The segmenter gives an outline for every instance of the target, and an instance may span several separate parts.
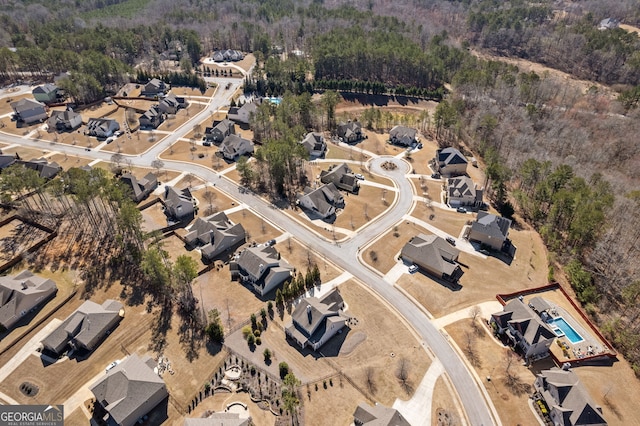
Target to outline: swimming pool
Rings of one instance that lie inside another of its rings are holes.
[[[550,325],[557,337],[561,337],[566,336],[572,344],[578,343],[584,340],[582,336],[573,329],[570,324],[568,324],[564,318],[559,317],[549,321]]]

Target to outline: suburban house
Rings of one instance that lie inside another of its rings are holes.
[[[435,235],[430,235],[420,234],[411,238],[404,246],[401,251],[401,258],[405,261],[416,265],[423,270],[436,277],[452,282],[456,282],[461,278],[464,273],[457,261],[459,254],[459,250],[454,247],[445,240]]]
[[[165,199],[164,203],[165,209],[165,213],[169,218],[179,222],[181,221],[193,219],[194,213],[195,201],[189,189],[178,190],[173,187],[165,186]]]
[[[86,301],[64,321],[50,334],[42,340],[43,347],[48,350],[59,355],[63,353],[66,348],[77,349],[81,348],[90,351],[94,350],[105,336],[120,322],[124,315],[123,306],[120,302],[109,299],[101,305],[89,300]]]
[[[411,426],[409,422],[395,409],[386,407],[377,403],[373,406],[371,406],[366,403],[360,403],[353,414],[355,426]]]
[[[243,55],[242,52],[235,50],[228,49],[226,50],[215,51],[212,56],[213,62],[235,61],[239,61],[243,59]]]
[[[408,127],[400,125],[396,125],[390,130],[389,135],[389,142],[395,145],[406,147],[410,147],[417,143],[417,130]]]
[[[470,177],[466,176],[459,176],[461,177],[449,178],[447,184],[447,196],[448,204],[452,207],[469,206],[478,207],[482,205],[483,201],[483,189],[478,189]]]
[[[239,107],[230,107],[228,113],[227,118],[236,122],[245,124],[249,124],[251,119],[255,114],[257,110],[257,106],[261,103],[261,100],[255,100],[257,101],[248,102]]]
[[[107,372],[105,376],[91,386],[90,390],[95,397],[95,401],[103,407],[107,413],[104,420],[107,425],[132,426],[140,419],[152,410],[169,395],[164,381],[153,371],[157,364],[151,357],[147,356],[140,358],[137,354],[132,354]]]
[[[49,132],[58,131],[70,131],[74,130],[78,128],[82,125],[82,118],[80,114],[68,109],[64,111],[53,110],[47,122]]]
[[[251,417],[241,417],[241,413],[223,412],[214,412],[203,418],[185,418],[183,426],[249,426],[251,424]]]
[[[329,183],[314,189],[307,187],[304,189],[304,193],[298,196],[297,202],[300,207],[310,211],[324,219],[332,218],[336,212],[336,208],[344,208],[344,198],[340,192],[333,183]]]
[[[151,128],[156,129],[165,119],[165,112],[161,111],[158,105],[154,105],[139,117],[140,128]]]
[[[54,297],[57,291],[57,285],[51,280],[35,276],[29,270],[25,270],[14,276],[4,276],[0,277],[0,326],[5,329],[12,327],[21,317],[34,310],[42,306],[45,302]]]
[[[26,168],[36,171],[41,178],[46,179],[53,179],[56,175],[62,171],[62,167],[57,163],[53,161],[51,163],[45,158],[34,158],[30,160],[22,162]]]
[[[471,241],[479,242],[484,245],[488,246],[495,250],[502,250],[504,244],[507,239],[509,229],[511,224],[511,220],[483,211],[479,211],[476,220],[472,223],[468,238]]]
[[[48,83],[41,86],[39,86],[33,89],[32,94],[36,101],[42,102],[46,104],[53,103],[58,100],[58,87],[54,84]]]
[[[240,137],[239,135],[231,134],[226,137],[220,145],[219,151],[226,160],[235,161],[242,156],[247,156],[253,154],[254,150],[254,144],[250,140]]]
[[[502,312],[495,313],[491,315],[490,323],[496,334],[506,337],[515,347],[520,349],[527,360],[533,360],[545,357],[549,355],[549,348],[555,339],[556,335],[537,313],[519,297],[511,300],[505,304]]]
[[[575,426],[579,425],[600,426],[606,426],[608,422],[603,418],[602,408],[596,404],[589,394],[587,390],[573,371],[566,369],[553,368],[539,372],[533,385],[538,395],[548,408],[548,412],[553,425],[562,426]]]
[[[308,297],[301,300],[292,313],[292,322],[285,327],[285,334],[302,348],[308,347],[315,351],[319,350],[328,340],[344,328],[349,317],[343,313],[344,302],[340,294],[337,289],[333,290],[320,299],[316,297]]]
[[[86,130],[84,131],[85,135],[94,136],[98,138],[107,138],[112,136],[116,131],[120,130],[120,126],[117,121],[113,119],[97,118],[90,118],[88,121]]]
[[[263,296],[273,290],[291,277],[291,273],[292,267],[280,258],[280,254],[271,246],[262,245],[246,248],[237,256],[236,260],[230,263],[230,268],[232,272],[232,277],[237,277],[244,283],[252,286],[255,292]]]
[[[212,260],[223,253],[235,249],[246,241],[246,232],[241,224],[233,224],[224,212],[220,212],[205,218],[198,218],[190,228],[188,233],[184,237],[186,244],[191,247],[200,246],[202,257],[207,260]]]
[[[345,162],[341,165],[337,166],[333,166],[326,170],[321,171],[320,179],[323,184],[333,183],[337,188],[348,191],[355,194],[358,191],[359,185],[358,181],[352,171]]]
[[[165,92],[167,88],[166,84],[162,81],[156,78],[152,78],[143,88],[141,94],[145,96],[149,96],[153,97]]]
[[[464,155],[456,149],[451,147],[436,150],[435,167],[436,171],[445,176],[457,176],[466,174],[466,169],[468,162]]]
[[[32,99],[23,98],[10,104],[15,116],[16,121],[28,124],[45,121],[48,117],[45,105]]]
[[[361,124],[357,121],[350,121],[346,123],[342,123],[337,126],[337,134],[341,141],[348,143],[355,143],[365,138],[362,132]]]
[[[235,134],[235,124],[231,120],[227,119],[222,120],[213,122],[213,127],[207,127],[205,131],[205,141],[212,142],[218,144],[222,142],[227,136]]]
[[[138,203],[149,196],[158,186],[156,176],[151,171],[147,175],[140,179],[138,179],[130,173],[124,173],[119,180],[132,189],[131,197],[134,202]]]
[[[309,132],[305,137],[300,143],[305,149],[308,152],[311,159],[315,158],[319,158],[323,157],[327,149],[327,145],[322,134],[315,132]]]
[[[188,102],[185,97],[177,97],[172,93],[170,93],[160,101],[159,106],[160,111],[166,114],[176,114],[179,109],[188,108]]]

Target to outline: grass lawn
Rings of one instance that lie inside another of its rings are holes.
[[[170,93],[174,93],[176,96],[197,97],[211,97],[215,91],[215,87],[207,87],[207,90],[203,93],[197,88],[188,87],[184,86],[172,86]]]
[[[312,384],[308,384],[300,388],[301,400],[303,408],[304,416],[303,424],[314,426],[323,426],[327,424],[328,418],[336,425],[345,425],[352,424],[353,420],[353,414],[358,403],[369,399],[348,382],[337,376],[331,379],[332,385],[329,380],[326,380],[326,390],[322,381]],[[327,411],[327,407],[331,407],[331,413],[329,418]]]
[[[167,218],[163,211],[163,207],[161,203],[157,202],[151,206],[141,211],[142,217],[142,222],[141,227],[144,231],[149,232],[160,229],[167,226]],[[141,203],[145,203],[151,200],[153,196],[151,196],[147,199],[142,201]]]
[[[387,209],[393,202],[397,192],[387,190],[385,196],[385,202],[382,201],[382,196],[385,190],[381,188],[366,186],[361,186],[358,195],[345,193],[345,209],[337,215],[334,226],[354,230],[359,228],[364,225]]]
[[[364,261],[382,273],[385,274],[397,263],[395,259],[400,252],[403,246],[408,242],[411,237],[420,233],[430,234],[425,230],[412,222],[403,221],[397,225],[397,229],[390,230],[365,250],[362,256]],[[377,261],[373,261],[373,257],[377,257]],[[374,251],[376,256],[371,255]]]
[[[432,410],[431,412],[432,424],[444,425],[451,424],[460,424],[460,415],[458,411],[457,406],[454,402],[457,396],[452,393],[452,389],[450,384],[446,382],[444,376],[440,376],[436,381],[434,388],[432,399]],[[444,421],[450,418],[450,422]]]
[[[247,234],[247,241],[249,242],[254,241],[258,243],[263,243],[269,240],[277,237],[282,234],[282,231],[274,227],[265,220],[246,209],[241,210],[227,215],[232,222],[237,223],[241,223]]]
[[[279,251],[282,257],[289,263],[295,267],[300,271],[306,272],[307,268],[311,268],[316,263],[321,274],[321,282],[327,282],[339,276],[342,272],[326,260],[325,258],[318,255],[306,246],[301,244],[293,238],[289,238],[281,243],[276,244],[275,248]]]
[[[209,186],[196,191],[192,191],[192,195],[199,201],[199,211],[198,216],[203,216],[210,205],[209,201],[206,198],[205,193],[208,191],[213,193],[211,203],[212,207],[218,211],[223,211],[231,208],[237,205],[237,202],[230,198],[215,187]]]
[[[516,256],[511,265],[507,265],[497,258],[491,257],[484,259],[461,251],[459,258],[464,274],[460,280],[460,288],[455,291],[435,281],[427,273],[405,274],[396,282],[436,317],[452,312],[469,307],[476,303],[494,299],[496,294],[512,292],[523,289],[540,286],[547,282],[548,265],[546,250],[538,234],[530,230],[517,231],[512,229],[509,234],[517,249]]]
[[[205,105],[198,103],[191,103],[186,109],[182,109],[178,110],[176,114],[169,115],[165,121],[158,127],[158,130],[163,131],[174,131],[179,128],[185,123],[190,120],[193,116],[199,113],[205,106]]]
[[[465,214],[454,211],[440,209],[436,207],[426,205],[424,202],[417,202],[414,209],[411,213],[411,216],[415,217],[438,228],[439,229],[457,238],[460,234],[465,224],[476,219],[476,213],[467,213]]]
[[[211,168],[214,164],[218,163],[218,161],[215,155],[218,149],[214,146],[210,147],[206,147],[197,144],[193,145],[191,143],[183,141],[178,141],[169,148],[161,153],[160,157],[168,160],[172,160],[188,162],[199,164]],[[220,159],[219,163],[225,166],[226,162],[222,159]],[[195,147],[195,150],[190,150]]]
[[[35,100],[30,92],[25,94],[14,96],[9,95],[4,97],[0,99],[0,115],[4,115],[6,114],[13,113],[13,109],[11,107],[11,103],[16,102],[23,99],[28,99]],[[10,126],[10,119],[11,118],[7,117],[2,119],[6,126]]]
[[[49,151],[44,149],[43,150],[39,150],[32,148],[28,148],[20,146],[16,146],[11,148],[3,148],[2,153],[6,155],[13,155],[18,154],[22,160],[30,160],[36,158],[40,158]]]
[[[347,148],[336,144],[329,143],[327,146],[327,151],[325,155],[325,159],[348,160],[358,161],[363,163],[369,160],[370,156],[358,150],[351,147]]]
[[[87,108],[82,109],[78,112],[82,115],[83,123],[87,123],[90,118],[100,118],[105,117],[116,112],[119,108],[119,107],[115,102],[110,105],[104,102]]]
[[[74,156],[66,156],[63,154],[56,154],[49,157],[49,161],[55,162],[59,164],[63,169],[67,170],[74,167],[78,168],[87,165],[95,160],[92,159]]]
[[[43,123],[36,123],[29,125],[23,124],[22,122],[18,128],[18,124],[15,122],[9,122],[8,118],[4,120],[5,126],[0,130],[3,132],[18,136],[24,136],[35,130],[37,130],[43,126]],[[42,134],[46,133],[45,129],[40,131],[41,135]]]

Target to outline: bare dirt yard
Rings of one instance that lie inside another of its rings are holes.
[[[337,335],[321,349],[322,355],[305,350],[301,351],[286,340],[283,328],[290,320],[290,313],[284,312],[282,318],[277,314],[261,335],[262,343],[251,351],[244,340],[240,331],[229,337],[225,343],[241,355],[273,374],[278,374],[278,364],[285,360],[291,369],[302,382],[302,391],[305,407],[305,425],[307,418],[313,425],[312,415],[327,407],[327,398],[339,404],[340,417],[346,421],[358,403],[364,399],[391,405],[396,398],[408,399],[431,363],[426,352],[413,335],[387,307],[359,284],[351,280],[341,285],[339,289],[348,307],[347,312],[352,318],[348,329]],[[408,360],[408,386],[404,389],[396,377],[396,370],[401,359]],[[267,347],[274,353],[271,365],[265,365],[262,353]],[[367,385],[367,370],[372,378]]]
[[[496,409],[503,425],[537,425],[536,416],[528,405],[529,396],[533,393],[533,383],[535,379],[535,371],[552,367],[553,363],[548,359],[535,363],[531,369],[524,366],[522,359],[511,350],[494,339],[484,324],[478,324],[478,331],[474,331],[471,325],[471,318],[454,323],[446,328],[446,330],[463,352],[468,361],[473,365],[479,377],[483,379],[483,383]],[[512,386],[506,384],[507,366],[509,366],[509,374],[515,378]],[[483,378],[489,377],[490,382]]]
[[[161,153],[160,157],[168,160],[172,160],[188,162],[199,164],[211,168],[217,163],[226,164],[225,160],[216,158],[217,147],[205,147],[199,144],[192,143],[179,140],[169,148]]]
[[[445,285],[425,273],[405,274],[398,280],[397,284],[411,295],[436,317],[452,312],[469,307],[476,303],[494,299],[496,294],[514,292],[518,290],[540,286],[547,282],[548,266],[547,252],[541,239],[535,231],[526,229],[520,230],[511,229],[510,237],[517,248],[515,257],[510,266],[497,258],[491,256],[484,259],[464,252],[460,252],[459,261],[464,272],[458,286]]]

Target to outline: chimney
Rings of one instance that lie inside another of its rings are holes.
[[[312,317],[311,306],[309,305],[308,304],[306,308],[309,324],[313,323],[312,322]]]

